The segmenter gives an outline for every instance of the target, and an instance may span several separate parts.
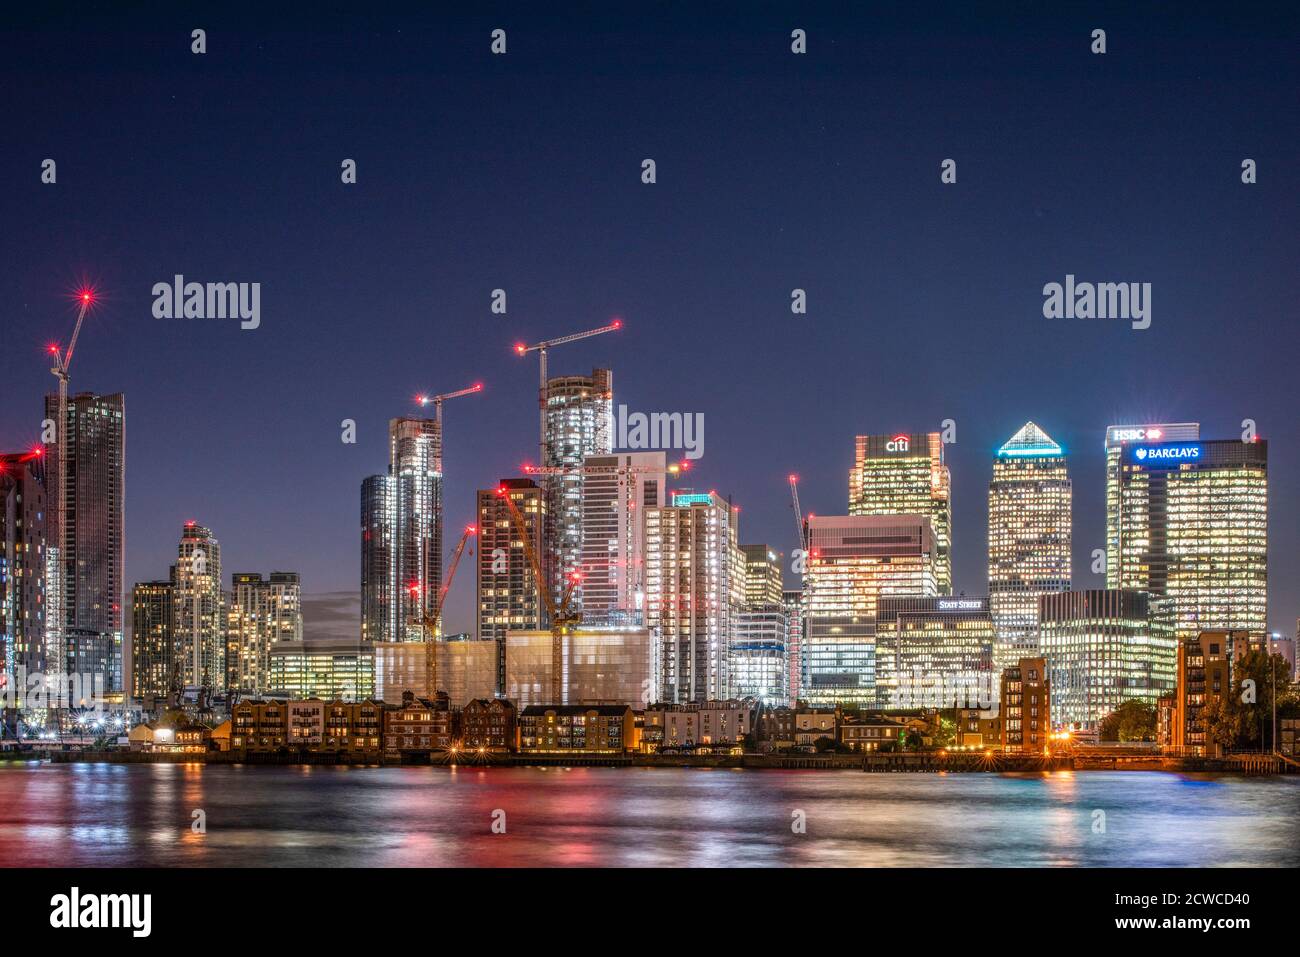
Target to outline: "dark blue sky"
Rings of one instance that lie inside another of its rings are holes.
[[[1130,6],[860,9],[861,5],[570,5],[551,19],[502,5],[468,17],[418,10],[369,15],[365,5],[187,12],[170,5],[28,13],[0,38],[0,79],[6,92],[0,161],[0,384],[0,447],[20,447],[38,438],[48,341],[68,336],[74,314],[64,295],[87,275],[106,297],[85,329],[73,367],[73,388],[127,393],[127,581],[164,576],[185,519],[207,523],[223,543],[225,570],[299,569],[309,593],[357,591],[360,480],[384,469],[386,419],[412,411],[410,396],[484,381],[485,394],[447,405],[448,528],[472,520],[474,491],[536,459],[536,363],[510,345],[623,319],[624,331],[555,351],[555,373],[614,368],[616,400],[636,410],[704,412],[706,453],[693,484],[735,496],[744,540],[793,545],[785,474],[798,470],[806,510],[843,513],[855,433],[930,429],[952,417],[956,587],[984,592],[986,495],[994,449],[1031,417],[1071,452],[1077,587],[1100,586],[1087,565],[1103,537],[1103,428],[1113,422],[1200,420],[1204,437],[1235,437],[1248,416],[1271,443],[1270,626],[1291,634],[1300,610],[1295,358],[1297,343],[1297,22],[1237,4],[1217,14],[1132,12]],[[262,328],[243,332],[235,322],[153,319],[151,286],[180,272],[191,280],[262,282]],[[1152,282],[1153,325],[1043,319],[1041,287],[1070,274],[1086,280]],[[449,627],[471,628],[473,574],[467,564],[451,601]],[[508,30],[508,55],[488,54],[491,28]],[[489,292],[508,290],[508,316],[489,313]],[[788,52],[793,27],[808,30],[809,54]],[[808,290],[808,316],[790,314],[793,287]],[[957,159],[958,184],[940,185],[939,162]],[[192,28],[208,30],[208,54],[190,54]],[[358,160],[358,184],[339,183],[342,159]],[[357,445],[339,442],[341,419],[358,421]],[[43,158],[58,161],[57,185],[39,183]],[[1257,185],[1239,182],[1244,157],[1259,162]],[[1107,55],[1088,52],[1095,27],[1107,29]],[[642,158],[657,160],[658,183],[640,183]]]

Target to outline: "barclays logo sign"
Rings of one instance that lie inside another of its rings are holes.
[[[1203,446],[1199,443],[1178,443],[1180,444],[1140,445],[1131,447],[1129,453],[1130,461],[1149,467],[1160,468],[1175,468],[1183,464],[1200,462],[1203,456]]]

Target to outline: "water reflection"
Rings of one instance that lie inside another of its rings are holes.
[[[0,862],[7,866],[256,865],[347,866],[1037,866],[1297,866],[1300,859],[1300,779],[1185,776],[1140,772],[1064,772],[1012,775],[575,768],[558,769],[260,767],[183,765],[47,765],[0,761]],[[206,834],[191,829],[195,808],[206,814]],[[802,811],[806,833],[792,830],[793,812]],[[492,833],[496,812],[504,812],[506,832]]]

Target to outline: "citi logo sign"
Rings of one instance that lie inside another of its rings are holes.
[[[886,445],[887,451],[896,452],[906,452],[910,450],[910,437],[904,433],[893,437]]]
[[[81,894],[78,887],[73,886],[69,894],[57,894],[51,898],[50,926],[54,928],[72,929],[83,928],[130,928],[135,938],[149,937],[151,930],[151,894]]]

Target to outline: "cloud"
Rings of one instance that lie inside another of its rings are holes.
[[[303,595],[301,599],[304,622],[304,637],[311,639],[322,638],[343,638],[360,640],[360,592],[337,591]]]

